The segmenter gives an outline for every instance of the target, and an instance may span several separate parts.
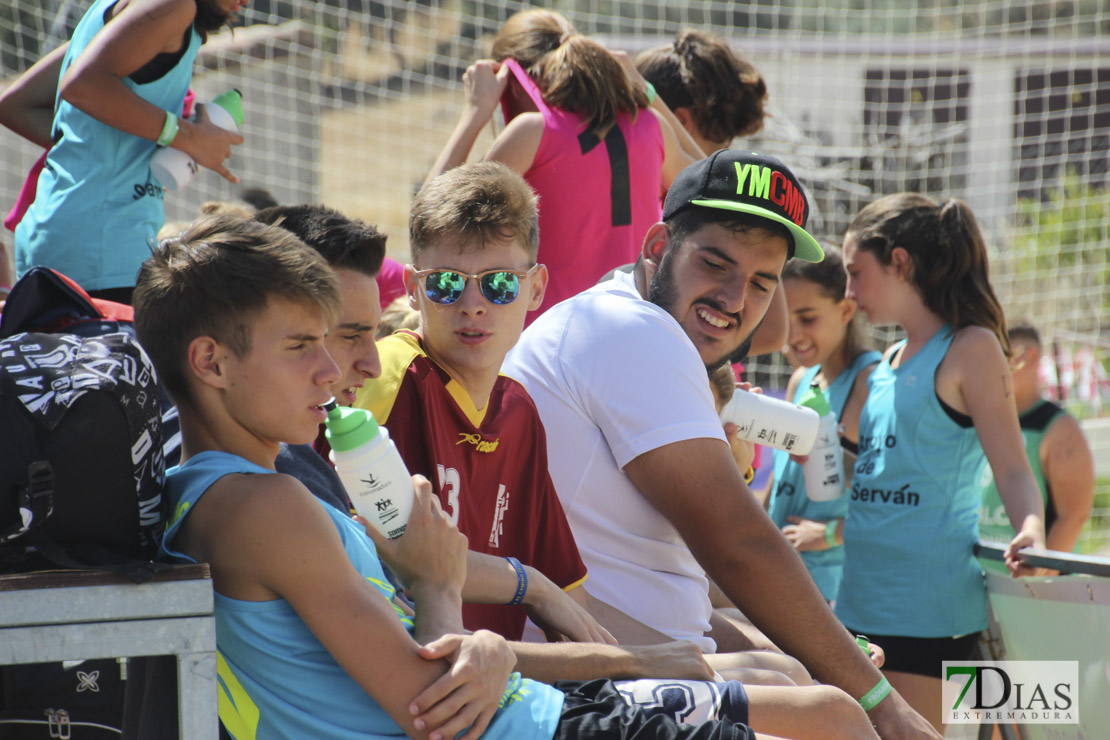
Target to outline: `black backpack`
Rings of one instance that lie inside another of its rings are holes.
[[[64,334],[24,333],[0,340],[0,472],[0,572],[26,571],[52,567],[108,569],[139,582],[149,579],[158,568],[153,563],[166,519],[163,491],[164,475],[160,402],[153,367],[134,337],[122,332],[93,337]]]

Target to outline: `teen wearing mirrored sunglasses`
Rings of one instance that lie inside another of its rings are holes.
[[[461,298],[467,283],[471,278],[477,281],[482,295],[494,305],[505,305],[513,303],[518,298],[521,281],[531,275],[540,265],[534,264],[526,271],[495,268],[476,273],[467,273],[456,270],[437,268],[418,270],[412,265],[407,266],[413,277],[422,282],[424,291],[429,300],[442,305],[451,305]]]

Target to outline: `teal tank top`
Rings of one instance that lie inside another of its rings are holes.
[[[35,199],[15,231],[17,272],[20,276],[35,265],[58,269],[89,290],[134,286],[140,264],[146,259],[164,221],[163,188],[150,171],[149,162],[157,147],[153,141],[127,134],[97,120],[58,97],[53,124],[54,141],[39,179]],[[187,37],[187,46],[179,61],[159,79],[141,85],[126,77],[122,82],[141,98],[166,111],[180,114],[191,79],[193,63],[202,41],[194,27]],[[61,76],[105,25],[104,15],[119,0],[96,0],[76,27],[62,64]]]
[[[345,740],[406,737],[400,727],[338,664],[285,599],[258,602],[234,599],[215,593],[215,613],[218,655],[219,716],[235,740],[279,738],[322,738]],[[513,674],[502,699],[501,706],[482,738],[494,740],[547,740],[553,736],[562,708],[564,694],[549,686]],[[208,450],[167,472],[167,493],[173,514],[163,539],[163,552],[174,559],[194,562],[191,558],[173,549],[174,540],[191,507],[217,479],[232,473],[270,474],[274,472],[229,453]],[[338,510],[317,500],[334,522],[352,565],[390,602],[395,593],[383,572],[373,544],[360,525]],[[413,632],[413,621],[393,606],[409,634]]]
[[[791,460],[788,452],[775,450],[773,456],[773,475],[774,485],[768,507],[769,515],[779,529],[789,523],[786,517],[793,516],[824,522],[845,517],[848,510],[848,498],[843,496],[832,501],[815,502],[809,499],[806,492],[802,466]],[[826,550],[799,552],[802,559],[825,599],[832,602],[837,596],[843,562],[843,547],[834,546]],[[857,356],[829,385],[826,396],[834,413],[839,421],[859,371],[883,359],[877,351],[867,351]],[[812,367],[802,376],[792,401],[797,404],[807,391],[820,369],[820,365]]]
[[[850,489],[849,513],[843,530],[845,560],[835,613],[847,627],[866,633],[932,638],[960,636],[985,629],[987,622],[985,585],[972,549],[978,537],[978,513],[981,497],[978,476],[982,452],[974,426],[962,427],[947,414],[935,392],[935,374],[955,335],[945,325],[915,355],[895,369],[884,359],[869,377],[869,395],[861,414],[859,452]]]

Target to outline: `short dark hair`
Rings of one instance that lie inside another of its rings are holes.
[[[1043,350],[1041,336],[1037,328],[1030,322],[1026,320],[1019,320],[1008,327],[1008,336],[1011,342],[1026,342],[1036,347],[1038,351]]]
[[[677,212],[666,222],[670,231],[671,246],[676,246],[682,243],[689,235],[710,224],[716,224],[725,229],[736,232],[744,232],[757,228],[762,228],[784,239],[789,249],[794,243],[793,237],[786,226],[761,216],[732,210],[693,205],[688,205]]]
[[[251,324],[274,296],[317,308],[330,320],[339,314],[340,294],[335,274],[322,257],[284,229],[227,215],[203,216],[181,234],[163,241],[141,266],[133,296],[136,333],[172,399],[179,404],[190,399],[186,376],[187,348],[196,337],[209,336],[226,345],[239,358],[251,349]]]
[[[320,205],[303,204],[291,206],[275,206],[261,210],[253,217],[260,222],[278,226],[292,233],[307,245],[319,252],[334,269],[349,269],[375,278],[380,271],[385,255],[386,236],[374,226],[357,219],[348,217],[336,210]]]

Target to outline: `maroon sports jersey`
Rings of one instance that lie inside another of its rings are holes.
[[[388,431],[411,473],[428,477],[444,509],[469,540],[469,549],[498,556],[511,556],[537,569],[565,590],[580,583],[587,574],[548,472],[545,432],[533,402],[521,384],[505,376],[499,376],[484,411],[478,412],[465,390],[425,354],[418,334],[403,330],[378,342],[383,375],[360,390],[355,406],[368,409]],[[511,640],[521,638],[526,615],[522,606],[464,604],[463,620],[467,629],[490,629]]]

